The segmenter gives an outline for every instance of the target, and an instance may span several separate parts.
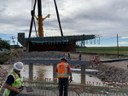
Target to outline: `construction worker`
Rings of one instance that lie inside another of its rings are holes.
[[[79,57],[80,62],[81,60],[82,54],[80,52]]]
[[[72,79],[70,68],[70,65],[68,64],[66,59],[64,58],[62,58],[60,62],[61,63],[58,63],[55,70],[57,74],[57,78],[59,79],[59,96],[68,96],[68,91],[69,79],[71,83]]]
[[[5,90],[3,94],[3,96],[16,96],[20,93],[23,88],[23,79],[21,78],[21,74],[20,73],[23,68],[23,66],[24,66],[22,62],[18,62],[14,63],[12,72],[11,72],[7,78],[7,79],[4,85],[5,89]]]

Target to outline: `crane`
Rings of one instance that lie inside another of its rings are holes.
[[[43,24],[44,20],[45,20],[50,17],[50,14],[47,15],[43,17],[42,12],[42,0],[34,0],[33,9],[32,7],[31,14],[31,21],[30,25],[29,34],[28,38],[25,38],[25,33],[18,33],[18,40],[22,46],[26,48],[24,49],[26,49],[30,52],[31,51],[75,51],[76,46],[76,42],[78,41],[85,40],[94,39],[95,37],[95,35],[86,35],[82,34],[82,35],[64,36],[63,33],[63,32],[60,19],[59,13],[57,5],[56,0],[54,0],[55,9],[58,22],[60,31],[60,35],[62,36],[45,37],[44,35]],[[36,37],[32,37],[31,35],[33,26],[34,26],[35,30],[37,36]],[[38,10],[38,14],[36,17],[35,13],[36,5]],[[35,18],[38,22],[38,30],[36,30],[36,25]]]

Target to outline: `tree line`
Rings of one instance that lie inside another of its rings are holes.
[[[11,47],[8,41],[6,40],[2,40],[0,37],[0,49],[8,49],[8,51]]]

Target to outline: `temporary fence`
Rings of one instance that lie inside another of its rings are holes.
[[[79,84],[69,84],[68,96],[128,96],[128,91],[127,86],[123,87],[107,86],[109,85],[100,86],[102,85],[98,86],[96,84],[96,86],[92,84],[87,84],[83,85]],[[52,79],[49,79],[45,80],[47,79],[40,81],[25,81],[24,83],[25,87],[23,91],[17,96],[59,96],[59,92],[58,85],[56,81],[54,82],[50,80]]]
[[[128,96],[128,83],[114,82],[105,82],[103,83],[99,82],[95,82],[87,81],[84,85],[78,84],[69,84],[68,96]],[[41,80],[29,81],[24,81],[24,87],[25,85],[24,90],[17,96],[59,96],[59,92],[58,85],[57,81],[52,81],[51,78],[46,78],[43,80],[39,79]],[[0,94],[0,96],[2,96],[2,94]]]

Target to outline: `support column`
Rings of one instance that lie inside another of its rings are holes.
[[[86,77],[85,69],[85,65],[81,65],[81,84],[85,84],[85,75]]]
[[[57,64],[53,64],[53,79],[54,82],[57,82],[57,80],[54,80],[54,78],[57,78],[57,73],[56,75],[55,69]]]
[[[30,63],[29,66],[29,80],[33,81],[33,63]]]

